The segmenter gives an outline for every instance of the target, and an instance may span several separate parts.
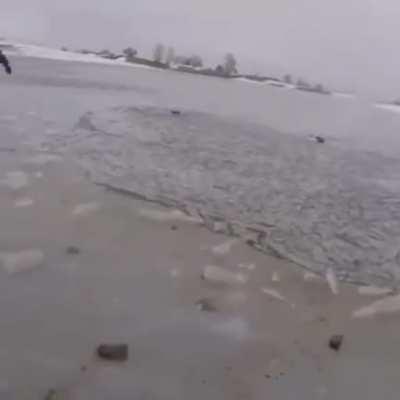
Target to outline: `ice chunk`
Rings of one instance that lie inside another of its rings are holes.
[[[295,306],[294,304],[289,302],[280,292],[275,289],[271,288],[264,287],[261,289],[263,293],[277,300],[284,302],[288,304],[293,308],[295,308]]]
[[[280,277],[279,273],[275,271],[275,273],[274,271],[271,278],[272,282],[280,282]]]
[[[243,274],[239,273],[235,273],[220,267],[216,266],[208,265],[204,269],[202,276],[205,280],[213,283],[231,285],[243,284],[247,282],[247,276]]]
[[[311,282],[319,280],[321,278],[316,274],[312,272],[308,271],[306,272],[305,272],[303,277],[304,281],[309,282]]]
[[[212,253],[216,255],[225,255],[229,253],[234,245],[239,242],[238,241],[237,239],[232,239],[224,242],[219,245],[214,246],[212,249]]]
[[[16,200],[16,201],[14,205],[15,208],[23,208],[32,206],[34,203],[33,199],[29,198],[23,198]]]
[[[332,268],[328,268],[326,272],[326,279],[329,286],[331,290],[334,295],[338,295],[339,291],[337,278],[335,273],[333,269]]]
[[[44,255],[42,251],[37,249],[30,249],[19,252],[13,253],[0,253],[0,259],[2,263],[4,269],[8,274],[13,274],[30,271],[41,266],[44,261]]]
[[[256,265],[253,263],[242,263],[238,264],[238,267],[242,269],[246,269],[250,271],[252,271],[256,269]]]
[[[389,295],[393,290],[389,288],[383,288],[372,286],[362,286],[358,288],[358,292],[360,295],[371,296],[382,296]]]
[[[0,182],[4,185],[14,190],[18,190],[23,188],[27,186],[28,184],[28,178],[27,174],[22,171],[10,171],[12,172],[7,172],[5,178]]]
[[[99,204],[95,202],[90,202],[92,203],[86,203],[80,204],[75,207],[72,212],[73,216],[87,216],[99,210],[100,209],[100,205]]]
[[[377,301],[368,306],[359,309],[353,312],[353,317],[358,318],[371,317],[377,314],[385,314],[392,313],[400,311],[400,294],[395,296],[391,296]]]

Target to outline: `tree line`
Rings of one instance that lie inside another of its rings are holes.
[[[199,69],[204,68],[204,63],[202,57],[198,55],[192,55],[188,56],[176,54],[174,47],[167,47],[160,43],[154,47],[152,60],[155,62],[169,67],[174,66],[184,66]],[[231,53],[227,53],[222,63],[215,68],[215,73],[222,75],[231,76],[238,73],[237,66],[237,62],[236,57]],[[130,62],[134,62],[137,60],[138,54],[137,50],[131,47],[129,47],[123,50],[126,61]]]

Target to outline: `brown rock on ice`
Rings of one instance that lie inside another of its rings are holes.
[[[217,309],[215,303],[212,299],[208,298],[202,298],[197,301],[196,304],[201,311],[209,312],[213,312],[217,311]]]
[[[68,246],[66,250],[67,254],[72,255],[76,255],[80,254],[81,250],[78,247],[74,246]]]
[[[97,354],[99,358],[109,361],[115,361],[122,362],[127,361],[129,353],[128,344],[100,344],[97,349]]]
[[[334,335],[330,338],[329,342],[329,346],[332,350],[339,351],[342,345],[344,337],[343,335]]]

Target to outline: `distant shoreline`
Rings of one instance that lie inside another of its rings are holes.
[[[280,88],[293,89],[323,95],[331,95],[332,92],[322,88],[289,83],[274,77],[251,74],[236,74],[228,75],[220,72],[212,68],[196,68],[185,65],[171,65],[141,57],[134,57],[131,61],[127,61],[123,55],[118,55],[114,57],[109,57],[93,52],[78,52],[49,48],[41,46],[6,42],[0,42],[0,49],[9,55],[30,57],[53,60],[73,62],[95,63],[107,65],[139,67],[152,69],[165,70],[209,77],[220,78],[228,80],[246,81],[252,83],[264,84]]]

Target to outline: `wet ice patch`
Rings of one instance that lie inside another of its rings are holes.
[[[382,296],[389,295],[393,290],[389,288],[384,288],[373,286],[360,286],[362,287],[358,287],[358,292],[360,295],[369,296]]]
[[[165,211],[150,209],[140,209],[139,214],[143,217],[156,221],[163,222],[179,221],[183,222],[198,223],[202,223],[201,219],[188,215],[183,212],[179,210],[173,210]]]
[[[378,314],[386,314],[398,312],[400,311],[400,294],[395,296],[391,296],[377,301],[369,305],[370,306],[363,307],[353,312],[353,318],[361,318],[372,317]]]
[[[246,275],[239,273],[232,272],[228,270],[218,266],[209,265],[204,268],[202,276],[203,279],[212,283],[218,284],[233,285],[243,284],[247,282],[248,279]]]
[[[225,255],[229,253],[234,245],[238,243],[238,240],[236,239],[226,240],[225,242],[215,246],[211,248],[212,253],[216,255]]]
[[[243,340],[249,338],[251,334],[251,330],[247,321],[239,317],[216,323],[212,326],[212,330],[216,333],[227,337],[234,340]]]
[[[334,295],[338,295],[339,293],[338,281],[335,273],[333,269],[332,268],[328,268],[326,272],[326,279],[331,291]]]
[[[95,202],[91,202],[89,203],[83,203],[78,205],[73,209],[72,214],[74,216],[87,216],[99,210],[100,208],[100,204]]]
[[[14,204],[14,207],[17,208],[24,208],[32,206],[34,203],[33,199],[29,198],[20,198],[22,199],[17,199]]]
[[[52,154],[39,154],[27,160],[27,163],[35,165],[45,165],[49,163],[55,162],[59,162],[63,159],[60,156]]]
[[[1,184],[10,188],[13,190],[18,190],[23,188],[27,186],[29,181],[28,178],[27,174],[22,171],[12,171],[6,173],[5,177],[2,181],[1,179]]]
[[[31,249],[13,253],[7,252],[0,253],[0,260],[4,269],[7,273],[11,275],[24,272],[27,272],[42,266],[44,259],[44,254],[41,250],[35,249]]]

